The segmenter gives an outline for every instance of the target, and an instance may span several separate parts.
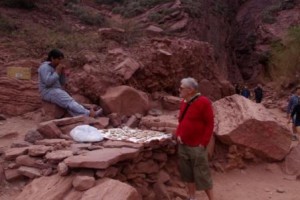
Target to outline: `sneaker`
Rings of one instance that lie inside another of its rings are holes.
[[[103,109],[101,108],[96,111],[95,112],[95,116],[93,117],[99,117],[103,115]]]
[[[96,111],[93,110],[95,109],[91,108],[90,111],[90,115],[89,116],[94,118],[99,117],[103,115],[103,109],[101,108]]]

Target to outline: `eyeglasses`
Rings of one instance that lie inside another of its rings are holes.
[[[180,90],[187,89],[189,88],[180,86],[179,89]]]

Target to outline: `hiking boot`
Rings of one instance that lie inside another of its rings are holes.
[[[95,118],[98,117],[102,116],[103,114],[103,109],[101,108],[96,111],[95,112]]]

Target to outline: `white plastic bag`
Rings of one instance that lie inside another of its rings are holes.
[[[89,125],[81,125],[77,126],[71,130],[70,134],[74,141],[75,140],[77,142],[98,142],[103,140],[103,135],[96,128]]]

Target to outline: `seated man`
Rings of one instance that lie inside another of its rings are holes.
[[[62,89],[62,86],[65,82],[63,71],[63,67],[59,65],[61,61],[64,57],[64,55],[60,50],[54,49],[49,52],[47,60],[41,64],[38,70],[39,80],[39,91],[41,95],[43,100],[53,103],[67,110],[70,115],[73,116],[84,115],[92,117],[96,117],[102,115],[102,109],[95,111],[92,109],[88,110],[74,100],[67,92]]]

